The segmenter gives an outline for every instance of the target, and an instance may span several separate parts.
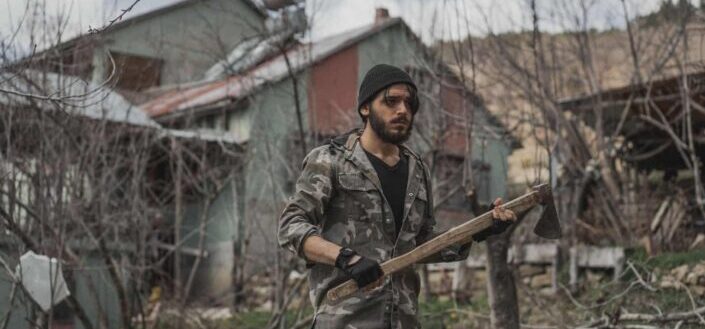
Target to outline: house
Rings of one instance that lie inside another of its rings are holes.
[[[117,88],[134,103],[145,99],[140,93],[150,88],[198,80],[207,69],[220,60],[237,45],[260,34],[267,14],[250,0],[182,0],[147,13],[116,22],[99,33],[80,35],[31,57],[32,66],[47,71],[78,76],[93,82],[101,82],[112,77]]]
[[[78,83],[68,85],[101,89],[86,104],[93,102],[104,105],[119,97],[120,102],[113,103],[117,108],[74,106],[72,114],[125,124],[148,125],[153,133],[162,136],[164,142],[172,138],[196,148],[203,147],[204,142],[218,156],[239,148],[239,142],[230,136],[211,132],[198,132],[166,129],[148,118],[136,106],[164,86],[201,80],[208,69],[224,59],[233,48],[258,37],[264,28],[267,12],[250,0],[180,0],[151,12],[117,21],[99,32],[81,35],[61,43],[17,63],[11,70],[22,70],[28,66],[44,76],[56,76],[58,81],[70,80]],[[229,185],[221,188],[221,193],[211,204],[216,210],[209,212],[208,236],[218,238],[220,232],[230,232],[220,228],[232,223],[237,206],[232,200]],[[182,215],[195,219],[184,224],[183,248],[194,248],[198,246],[198,214],[203,212],[202,203],[184,200]],[[185,255],[181,274],[184,284],[193,264],[193,256]],[[165,204],[163,209],[167,216],[178,217],[173,204]],[[218,272],[219,277],[229,281],[230,273]],[[166,276],[175,276],[177,271],[172,267],[167,270]],[[164,172],[169,170],[168,161],[159,164]],[[174,241],[163,241],[168,248]],[[15,97],[9,101],[28,101]],[[158,182],[169,186],[175,182]],[[174,178],[163,174],[163,179]],[[212,262],[215,257],[205,257]],[[105,100],[100,95],[109,96]]]
[[[208,255],[199,251],[206,232],[198,227],[176,247],[173,228],[163,223],[164,214],[178,213],[174,208],[180,203],[203,223],[218,220],[222,214],[208,211],[202,204],[228,204],[227,183],[231,169],[236,168],[240,145],[228,136],[165,129],[116,92],[77,77],[29,70],[0,74],[0,226],[0,293],[0,306],[3,311],[3,322],[10,328],[26,327],[33,318],[32,302],[10,277],[22,275],[13,271],[21,254],[28,250],[58,258],[62,263],[72,296],[53,309],[51,327],[70,328],[86,328],[85,322],[92,323],[90,327],[121,328],[141,309],[125,307],[128,297],[147,292],[164,281],[158,274],[169,270],[171,252],[176,250],[184,264],[195,264]],[[182,277],[185,284],[192,275],[185,272]]]
[[[417,80],[424,96],[411,143],[430,162],[438,185],[436,199],[440,201],[439,221],[445,228],[467,219],[471,210],[461,186],[453,184],[461,181],[467,137],[465,127],[465,109],[472,109],[472,151],[477,201],[486,204],[495,196],[506,197],[506,157],[518,144],[485,108],[480,97],[469,92],[454,73],[442,63],[433,59],[429,51],[401,18],[389,18],[386,9],[377,9],[374,23],[309,43],[297,42],[272,42],[273,51],[237,74],[218,74],[218,67],[210,68],[211,78],[167,89],[162,95],[142,104],[140,108],[163,126],[226,132],[242,143],[246,151],[245,164],[235,178],[238,215],[236,227],[223,227],[212,252],[227,254],[216,258],[223,260],[238,259],[237,251],[246,254],[248,272],[269,267],[277,250],[276,229],[279,215],[287,196],[291,193],[305,151],[326,142],[328,138],[361,125],[355,106],[358,85],[367,70],[377,63],[388,63],[407,69]],[[231,281],[222,280],[208,280],[202,291],[207,294],[228,291]],[[212,263],[206,272],[222,271],[233,263]],[[234,250],[230,238],[237,242]]]

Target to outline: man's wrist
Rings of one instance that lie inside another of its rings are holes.
[[[350,259],[347,264],[348,267],[354,265],[363,257],[358,254],[357,254],[350,258]]]
[[[349,248],[345,247],[341,248],[335,261],[335,267],[345,270],[349,265],[351,265],[351,261],[357,254],[355,251]]]

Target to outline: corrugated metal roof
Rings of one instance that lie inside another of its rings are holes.
[[[99,120],[104,120],[141,126],[157,130],[164,137],[174,137],[186,139],[196,139],[207,142],[234,144],[241,144],[247,141],[235,135],[220,131],[200,130],[187,130],[165,129],[151,118],[138,107],[133,105],[117,93],[104,86],[88,82],[78,77],[57,74],[32,70],[26,70],[18,74],[4,73],[0,74],[0,105],[19,106],[38,106],[45,110],[55,110],[57,105],[61,110],[70,115],[77,115]]]
[[[279,81],[289,75],[285,57],[280,55],[257,65],[243,74],[229,77],[222,80],[193,84],[177,87],[163,95],[142,105],[141,108],[152,117],[158,117],[170,114],[174,114],[187,109],[203,107],[227,99],[242,98],[266,83]],[[326,58],[342,49],[354,44],[370,35],[402,22],[400,18],[393,18],[381,24],[371,24],[323,39],[313,43],[296,45],[288,49],[286,53],[293,71],[296,72]]]
[[[162,127],[137,107],[133,105],[120,95],[107,87],[90,82],[77,77],[33,70],[26,70],[19,73],[0,73],[0,104],[11,105],[25,105],[36,104],[45,110],[55,110],[57,103],[62,110],[73,115],[80,115],[96,119],[100,119],[156,128]]]

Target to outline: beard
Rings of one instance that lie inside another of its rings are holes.
[[[388,123],[384,122],[384,120],[377,115],[377,112],[370,103],[370,114],[369,116],[370,124],[373,130],[382,141],[397,145],[402,143],[408,140],[411,134],[413,123],[413,114],[409,120],[405,118],[398,118],[394,119]],[[401,131],[390,126],[396,123],[403,123],[407,126]]]

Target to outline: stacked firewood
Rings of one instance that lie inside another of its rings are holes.
[[[658,274],[651,278],[652,280],[657,281],[661,288],[673,288],[678,289],[685,288],[689,289],[692,293],[698,296],[705,296],[705,262],[701,262],[701,263],[690,265],[685,264],[675,268],[659,276]]]
[[[680,236],[685,233],[683,229],[684,225],[688,218],[687,201],[680,193],[673,196],[668,196],[663,200],[651,221],[647,235],[642,239],[642,243],[649,255],[654,255],[664,251],[668,251],[683,250],[688,248],[689,243]]]

